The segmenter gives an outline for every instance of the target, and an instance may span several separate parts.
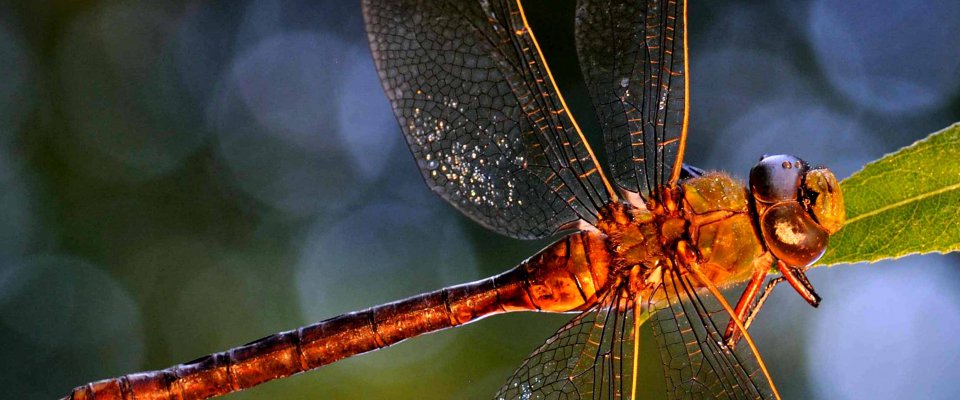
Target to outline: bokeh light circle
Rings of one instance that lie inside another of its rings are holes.
[[[218,153],[230,170],[238,187],[255,198],[277,209],[294,216],[306,216],[325,208],[336,208],[349,199],[349,193],[360,188],[346,159],[338,138],[337,73],[335,66],[344,53],[344,45],[338,40],[309,32],[293,32],[271,36],[238,56],[233,63],[209,109],[208,121],[218,136]]]
[[[341,97],[339,101],[339,114],[340,126],[338,132],[357,174],[368,180],[376,179],[389,163],[391,153],[400,146],[403,137],[388,101],[384,95],[368,48],[359,46],[352,46],[344,58],[344,64],[354,66],[346,71],[342,82]]]
[[[895,0],[875,0],[831,1],[819,0],[810,3],[807,35],[823,73],[834,86],[849,99],[869,109],[883,113],[906,114],[922,111],[941,105],[960,85],[960,57],[956,57],[960,42],[960,2],[906,2]]]

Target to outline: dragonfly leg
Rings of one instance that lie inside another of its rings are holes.
[[[778,277],[767,283],[761,293],[756,304],[751,308],[744,321],[745,327],[749,328],[758,313],[776,285],[786,280],[782,277]]]
[[[816,308],[821,300],[820,296],[817,294],[802,270],[798,268],[789,266],[778,259],[777,264],[782,275],[786,280],[797,292],[805,300],[812,306]]]
[[[740,320],[743,322],[745,328],[749,328],[753,321],[756,317],[770,295],[775,286],[786,280],[782,277],[777,277],[766,284],[760,294],[755,304],[750,307],[745,317]],[[740,332],[735,329],[735,325],[732,320],[728,326],[727,333],[725,336],[726,344],[734,349],[741,336]]]
[[[782,276],[772,280],[765,286],[755,304],[750,305],[756,297],[756,291],[759,287],[756,273],[752,278],[740,300],[737,305],[736,312],[737,318],[743,321],[744,327],[749,327],[776,285],[785,281],[789,282],[794,289],[810,304],[814,307],[818,306],[821,299],[814,289],[801,269],[789,266],[777,259],[777,264]],[[740,339],[741,334],[736,328],[734,321],[730,320],[724,338],[727,345],[733,348]]]
[[[731,318],[736,318],[744,322],[749,312],[753,312],[754,304],[767,273],[766,269],[758,269],[752,276],[740,298],[735,308],[735,315]],[[736,343],[740,336],[736,329],[736,323],[732,319],[728,324],[724,336],[724,341],[732,346]],[[745,322],[744,326],[749,326]]]

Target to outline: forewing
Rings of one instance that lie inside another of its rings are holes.
[[[512,1],[363,0],[363,11],[371,49],[379,75],[414,157],[429,187],[471,218],[503,234],[520,238],[539,238],[555,232],[561,225],[581,219],[594,224],[597,212],[609,199],[601,173],[559,95],[516,3]]]
[[[682,160],[685,116],[685,94],[684,9],[683,0],[624,1],[608,0],[579,0],[575,34],[580,65],[602,127],[606,149],[614,182],[624,189],[640,193],[646,198],[657,185],[669,183],[675,165],[679,170],[678,154]]]
[[[632,372],[633,342],[633,316],[632,305],[626,290],[612,291],[594,308],[579,315],[563,327],[543,345],[527,358],[497,395],[496,400],[559,399],[569,400],[592,399],[629,399]]]
[[[725,328],[730,317],[713,296],[708,293],[694,290],[690,279],[671,270],[667,270],[662,284],[651,298],[660,300],[651,306],[652,313],[651,324],[661,354],[666,380],[668,399],[772,399],[773,394],[753,355],[742,340],[734,351],[724,344],[721,328]]]

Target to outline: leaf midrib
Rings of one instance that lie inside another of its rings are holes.
[[[960,183],[957,183],[929,192],[907,198],[898,202],[892,203],[868,212],[860,214],[846,221],[847,225],[854,223],[862,219],[885,212],[886,211],[897,208],[910,203],[922,201],[924,199],[941,194],[955,190],[960,189]]]

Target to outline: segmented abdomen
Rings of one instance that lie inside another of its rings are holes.
[[[481,281],[455,286],[357,312],[342,315],[291,331],[279,333],[230,350],[205,356],[193,361],[162,370],[130,374],[77,387],[66,399],[74,400],[167,399],[204,399],[252,387],[264,382],[317,368],[346,357],[375,350],[415,336],[467,323],[489,315],[515,311],[542,311],[565,312],[578,309],[593,301],[606,283],[606,271],[610,261],[602,234],[581,232],[569,235],[507,272]]]

